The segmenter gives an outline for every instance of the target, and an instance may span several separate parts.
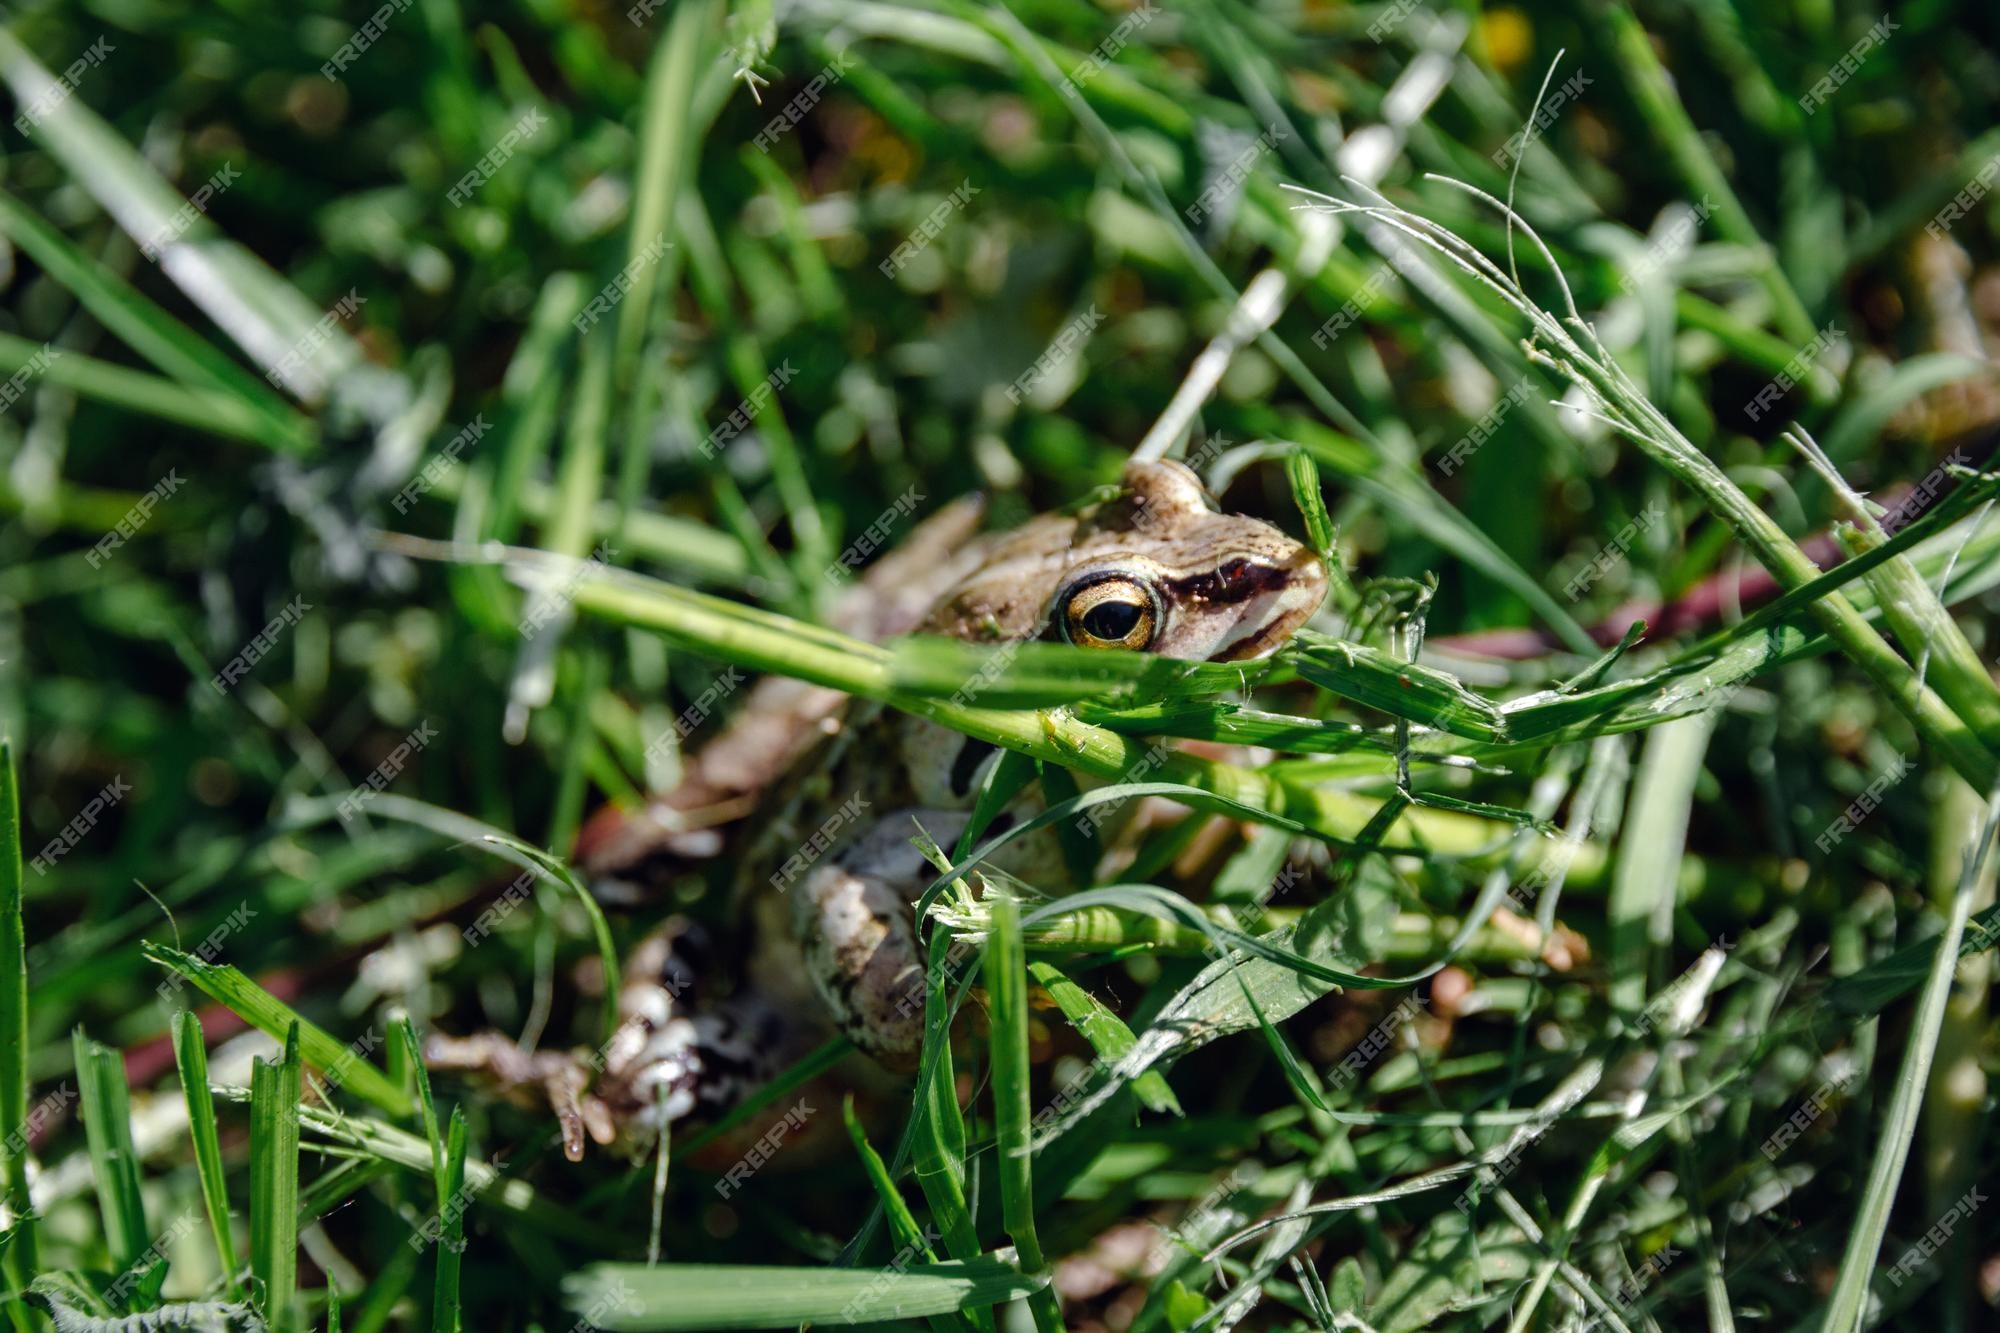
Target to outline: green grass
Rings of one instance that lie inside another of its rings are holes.
[[[1995,637],[2000,215],[1974,183],[2000,152],[2000,52],[1975,5],[1901,6],[1885,43],[1855,6],[1576,0],[1519,7],[836,0],[589,7],[424,1],[356,39],[361,11],[53,2],[5,20],[0,82],[35,118],[6,141],[0,423],[0,1292],[11,1328],[688,1329],[791,1327],[1210,1329],[1981,1329],[1993,1323],[1996,1222],[1954,1206],[1992,1172],[1993,804],[2000,779]],[[566,1163],[548,1117],[419,1061],[423,1036],[495,1028],[541,1048],[599,1049],[617,1020],[623,952],[675,912],[743,954],[732,852],[636,902],[594,898],[572,855],[592,812],[662,788],[769,673],[925,717],[1005,750],[922,899],[931,977],[919,1069],[893,1079],[832,1039],[718,1119],[678,1123],[660,1152]],[[995,528],[1099,494],[1131,455],[1195,461],[1229,508],[1271,518],[1337,564],[1329,603],[1284,652],[1249,666],[858,636],[835,558],[978,490]],[[1053,825],[1086,879],[1065,894],[991,869],[997,848]],[[730,1194],[713,1186],[778,1115],[803,1102],[825,1115]],[[1165,798],[1180,813],[1081,836],[1106,808]],[[1956,459],[1947,491],[1889,520],[1882,509]],[[1048,811],[994,834],[991,820],[1032,784]]]

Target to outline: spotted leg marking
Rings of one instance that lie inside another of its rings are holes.
[[[962,812],[909,809],[886,816],[830,860],[814,867],[794,892],[795,931],[805,954],[806,967],[836,1024],[861,1049],[892,1070],[914,1069],[921,1046],[926,979],[911,904],[937,872],[910,841],[919,825],[945,847],[954,843],[969,818]]]

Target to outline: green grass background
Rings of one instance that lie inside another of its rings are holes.
[[[2000,80],[1991,13],[1975,3],[1866,7],[1820,1],[1399,6],[1164,0],[1139,11],[1067,0],[664,4],[652,11],[556,0],[386,8],[73,0],[9,10],[0,73],[26,123],[0,131],[0,375],[0,771],[0,1099],[12,1326],[562,1329],[831,1325],[845,1319],[974,1328],[1986,1328],[2000,1289],[1992,1215],[1963,1202],[1992,1176],[1991,871],[1980,855],[2000,753],[1992,639],[1994,441]],[[1105,866],[1085,899],[970,904],[947,873],[933,891],[979,967],[934,990],[922,1077],[865,1094],[840,1131],[722,1201],[696,1143],[670,1164],[564,1163],[543,1118],[415,1066],[418,1033],[495,1027],[555,1048],[603,1040],[603,965],[670,910],[723,918],[726,871],[600,915],[564,864],[583,817],[675,778],[674,721],[730,670],[790,672],[922,712],[1023,754],[995,782],[1143,781],[1197,810]],[[1313,635],[1254,680],[1026,653],[970,708],[947,702],[975,664],[933,645],[882,650],[819,631],[841,592],[823,571],[882,515],[893,537],[955,495],[983,490],[1000,526],[1103,487],[1140,444],[1201,459],[1227,503],[1326,543],[1345,573]],[[592,556],[566,622],[524,640],[524,579]],[[532,902],[473,950],[460,934],[526,864],[543,872]],[[1269,752],[1140,765],[1158,735],[1262,744]],[[1865,515],[1962,461],[1912,528]],[[1426,1002],[1352,1078],[1341,1062],[1411,995]],[[226,693],[209,682],[273,621],[272,644]],[[1889,1271],[1934,1226],[1950,1234],[1900,1282]],[[395,793],[338,814],[372,771]],[[394,773],[379,766],[419,728],[435,734]],[[1633,607],[1654,623],[1608,661]],[[1286,184],[1370,208],[1335,216]],[[1540,97],[1547,124],[1511,162]]]

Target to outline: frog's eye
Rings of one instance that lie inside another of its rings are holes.
[[[1059,604],[1059,623],[1065,641],[1084,647],[1144,651],[1152,645],[1159,631],[1162,617],[1156,594],[1148,584],[1126,575],[1106,575],[1078,584],[1063,594]]]

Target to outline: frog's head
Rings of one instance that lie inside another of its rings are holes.
[[[1322,605],[1329,575],[1316,553],[1262,520],[1218,513],[1195,473],[1179,462],[1134,462],[1125,469],[1121,494],[1078,521],[1046,608],[1047,622],[1059,638],[1080,646],[1150,652],[1181,660],[1239,661],[1265,655],[1280,646]]]

